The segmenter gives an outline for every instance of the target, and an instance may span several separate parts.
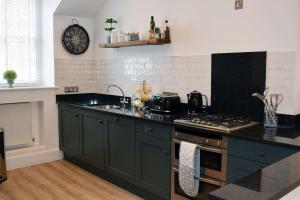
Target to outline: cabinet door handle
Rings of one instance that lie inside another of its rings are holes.
[[[98,120],[99,125],[100,124],[103,124],[103,120]]]
[[[150,127],[149,127],[146,129],[150,132],[153,132],[153,129]]]
[[[80,114],[76,113],[75,112],[74,117],[79,117],[79,115]]]
[[[266,153],[263,151],[261,151],[257,154],[261,157],[265,157]]]
[[[120,119],[116,117],[115,119],[114,117],[114,119],[117,123]]]

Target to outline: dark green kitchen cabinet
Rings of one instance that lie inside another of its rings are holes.
[[[229,139],[228,150],[228,154],[233,156],[242,158],[256,162],[257,162],[269,165],[280,160],[289,156],[299,151],[298,149],[280,146],[278,145],[267,144],[243,139],[235,138],[231,138]]]
[[[235,182],[253,173],[258,171],[263,168],[295,153],[299,151],[298,149],[281,146],[277,145],[267,144],[249,140],[236,138],[229,138],[228,149],[227,172],[227,182],[230,183]]]
[[[135,120],[123,117],[111,115],[107,119],[107,125],[105,141],[106,149],[106,171],[111,174],[122,179],[135,184],[135,170],[136,172],[135,163]]]
[[[104,163],[105,157],[104,159],[105,149],[104,145],[105,123],[106,125],[105,119],[105,115],[96,112],[82,111],[81,115],[82,119],[82,141],[81,156],[83,160],[96,168],[103,170],[104,170]]]
[[[142,134],[137,134],[136,148],[136,152],[137,160],[136,158],[137,174],[137,185],[165,199],[169,199],[170,197],[170,147],[170,141],[158,139],[154,137],[150,137]]]
[[[81,125],[80,120],[81,118],[78,109],[74,107],[66,105],[60,105],[59,108],[59,113],[60,135],[60,149],[66,153],[72,156],[80,156],[80,150],[81,130]]]
[[[228,183],[232,183],[242,179],[243,178],[254,173],[258,171],[266,166],[266,164],[264,164],[256,162],[249,160],[244,159],[232,156],[228,156],[228,161],[227,159],[228,164],[227,173],[227,181]]]

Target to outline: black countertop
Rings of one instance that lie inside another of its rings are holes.
[[[300,127],[283,127],[279,126],[279,128],[266,128],[260,125],[252,127],[246,129],[228,134],[228,135],[232,137],[236,137],[244,139],[251,140],[263,143],[293,147],[298,148],[300,149]]]
[[[169,114],[164,114],[155,112],[151,112],[148,110],[139,110],[131,106],[130,105],[130,100],[127,96],[129,103],[125,109],[104,109],[97,106],[102,104],[103,105],[107,104],[112,105],[119,105],[121,96],[108,95],[98,94],[76,94],[74,95],[57,95],[57,103],[62,103],[67,104],[89,110],[97,111],[101,112],[125,116],[133,118],[148,120],[169,125],[174,125],[174,120],[182,117],[187,114],[180,112]]]
[[[213,191],[210,195],[210,200],[254,200],[263,200],[278,199],[288,193],[295,188],[300,185],[300,153],[297,153],[284,159],[264,168],[253,174],[235,183],[227,185],[217,190]]]

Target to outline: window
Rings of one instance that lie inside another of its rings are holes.
[[[41,0],[0,0],[0,84],[7,83],[3,78],[3,74],[7,69],[16,70],[18,77],[15,81],[16,85],[24,86],[37,85],[41,84],[41,64],[39,52],[39,46],[40,40],[39,34],[40,30],[39,19],[39,9],[38,2]]]

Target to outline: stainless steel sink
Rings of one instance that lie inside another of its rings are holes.
[[[98,106],[92,106],[94,107],[107,110],[112,109],[121,109],[121,107],[117,105],[102,105]]]

